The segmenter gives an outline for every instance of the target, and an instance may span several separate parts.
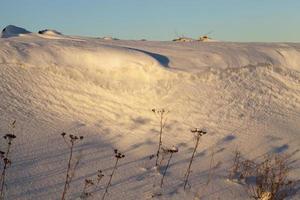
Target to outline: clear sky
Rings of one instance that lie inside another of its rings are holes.
[[[39,30],[48,28],[55,29],[65,34],[92,36],[111,36],[123,39],[169,40],[182,35],[196,38],[201,35],[211,32],[210,36],[216,39],[231,41],[257,41],[276,42],[281,41],[300,42],[300,0],[0,0],[0,26],[4,28],[7,25],[11,24],[23,27],[29,30],[35,32]]]

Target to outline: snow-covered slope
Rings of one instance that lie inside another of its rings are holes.
[[[76,153],[81,155],[81,161],[74,180],[70,187],[69,198],[76,199],[82,190],[84,179],[93,175],[98,169],[102,169],[106,175],[110,174],[113,164],[113,147],[119,148],[127,156],[121,162],[109,192],[108,199],[147,199],[157,188],[161,175],[151,169],[155,162],[147,157],[155,152],[158,139],[159,121],[151,112],[151,108],[164,108],[169,111],[167,124],[163,137],[164,146],[179,146],[179,154],[175,155],[165,181],[161,199],[193,199],[200,194],[205,199],[245,199],[246,195],[242,187],[225,181],[233,150],[239,148],[248,158],[256,158],[268,152],[294,152],[294,159],[299,161],[300,99],[300,44],[282,43],[236,43],[216,42],[202,43],[197,41],[187,43],[108,40],[48,34],[30,34],[25,37],[0,38],[0,132],[4,135],[8,130],[8,125],[13,119],[18,120],[15,132],[17,136],[12,153],[13,164],[8,172],[7,199],[58,199],[62,191],[68,151],[60,135],[63,130],[69,133],[79,133],[85,136],[84,141],[76,147]],[[196,159],[193,165],[191,180],[192,189],[188,192],[182,191],[182,181],[194,141],[189,130],[194,127],[206,128],[209,134],[202,139]],[[207,180],[212,151],[214,151],[216,168],[213,183],[204,189],[203,185]],[[102,185],[92,198],[99,198],[103,193],[103,187],[107,180],[106,176]],[[294,178],[300,177],[299,167],[292,174]]]

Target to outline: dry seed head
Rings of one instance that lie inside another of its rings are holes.
[[[13,134],[7,134],[2,137],[5,139],[10,139],[11,140],[16,138],[17,137]]]
[[[5,158],[3,159],[4,163],[8,165],[9,164],[11,164],[11,161],[7,158]]]
[[[90,179],[85,179],[85,183],[88,185],[94,185],[94,182]]]
[[[97,175],[99,179],[100,178],[104,176],[103,174],[99,174]]]
[[[166,112],[166,110],[164,109],[154,109],[154,107],[151,111],[156,114],[162,114]]]
[[[122,157],[121,156],[121,153],[117,153],[115,156],[118,158]]]
[[[177,153],[178,152],[178,148],[174,146],[171,148],[163,148],[164,153]]]
[[[208,133],[206,132],[208,131],[206,131],[202,129],[197,128],[193,128],[192,130],[191,128],[191,132],[195,134],[197,138],[198,137],[202,136]]]
[[[119,159],[126,157],[125,156],[125,155],[120,152],[116,151],[115,152],[115,157]]]
[[[191,129],[192,134],[193,133],[195,133],[199,130],[196,128],[195,128]]]
[[[178,148],[174,146],[170,149],[168,150],[172,153],[177,153],[178,152]]]

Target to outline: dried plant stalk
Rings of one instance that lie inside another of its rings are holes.
[[[156,153],[156,160],[155,164],[156,168],[158,166],[158,162],[160,154],[162,144],[162,140],[163,130],[165,127],[167,118],[166,117],[167,113],[168,115],[168,111],[166,111],[163,109],[159,110],[155,109],[152,109],[152,111],[159,119],[160,127],[159,136],[158,147]]]
[[[196,128],[194,129],[192,129],[191,132],[195,134],[195,138],[196,140],[192,155],[186,172],[185,177],[184,185],[184,189],[186,189],[186,188],[188,181],[191,170],[192,162],[194,161],[194,157],[199,144],[199,143],[201,136],[205,135],[207,132],[203,130]]]
[[[109,187],[111,186],[111,182],[114,175],[116,171],[118,164],[119,160],[125,157],[126,156],[117,150],[119,149],[115,149],[114,151],[116,160],[114,165],[113,170],[111,174],[108,182],[106,186],[104,194],[103,193],[102,200],[104,200],[106,196],[106,195],[108,192]]]
[[[70,151],[70,152],[68,160],[67,170],[65,179],[64,188],[62,194],[61,200],[65,200],[66,199],[66,195],[73,177],[74,177],[75,171],[79,163],[79,160],[76,161],[73,168],[72,167],[72,161],[74,150],[74,145],[79,141],[83,139],[83,136],[76,136],[71,134],[69,135],[69,139],[65,139],[67,134],[63,132],[61,135],[63,138]]]
[[[163,149],[164,151],[165,152],[169,154],[170,154],[170,156],[167,163],[166,167],[163,173],[163,175],[161,181],[160,187],[164,186],[163,185],[163,183],[168,167],[169,169],[170,162],[172,158],[173,154],[178,152],[178,148],[174,147],[173,148],[167,149]]]
[[[11,165],[12,162],[11,161],[9,157],[10,152],[11,150],[12,142],[16,137],[17,136],[13,134],[14,127],[15,129],[16,120],[15,120],[10,124],[10,128],[12,133],[4,135],[3,138],[6,140],[7,144],[7,148],[5,152],[1,151],[0,152],[0,156],[2,160],[4,165],[2,169],[1,176],[1,186],[0,195],[0,199],[4,199],[4,187],[6,184],[6,174],[7,170]]]

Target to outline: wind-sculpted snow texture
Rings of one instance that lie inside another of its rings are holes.
[[[67,163],[68,150],[61,139],[60,132],[74,133],[84,135],[84,141],[76,147],[75,152],[81,159],[74,179],[70,186],[69,199],[79,198],[85,178],[92,177],[100,168],[107,175],[103,183],[107,180],[113,166],[113,148],[119,148],[127,156],[121,161],[106,199],[148,199],[159,190],[160,174],[151,168],[155,165],[155,159],[149,160],[149,155],[154,154],[157,147],[159,128],[158,121],[151,111],[152,108],[163,108],[169,111],[168,117],[162,141],[165,146],[177,146],[179,151],[174,157],[166,175],[160,199],[194,199],[200,197],[204,199],[247,199],[243,186],[226,182],[227,170],[230,165],[233,150],[237,148],[249,158],[258,158],[269,152],[280,153],[292,153],[295,165],[299,166],[300,129],[300,44],[290,43],[276,43],[188,42],[184,43],[168,42],[109,40],[61,35],[52,30],[51,34],[26,33],[0,38],[0,130],[1,136],[8,132],[8,126],[11,121],[16,120],[14,148],[11,154],[12,164],[7,173],[7,199],[58,199],[62,191]],[[205,128],[209,134],[201,139],[189,179],[192,187],[187,191],[183,191],[184,174],[194,145],[194,140],[190,129],[195,127]],[[208,178],[212,151],[214,154],[215,168],[212,183],[203,189]],[[104,194],[104,183],[90,199],[98,199]],[[300,178],[299,167],[290,174],[294,178]]]

